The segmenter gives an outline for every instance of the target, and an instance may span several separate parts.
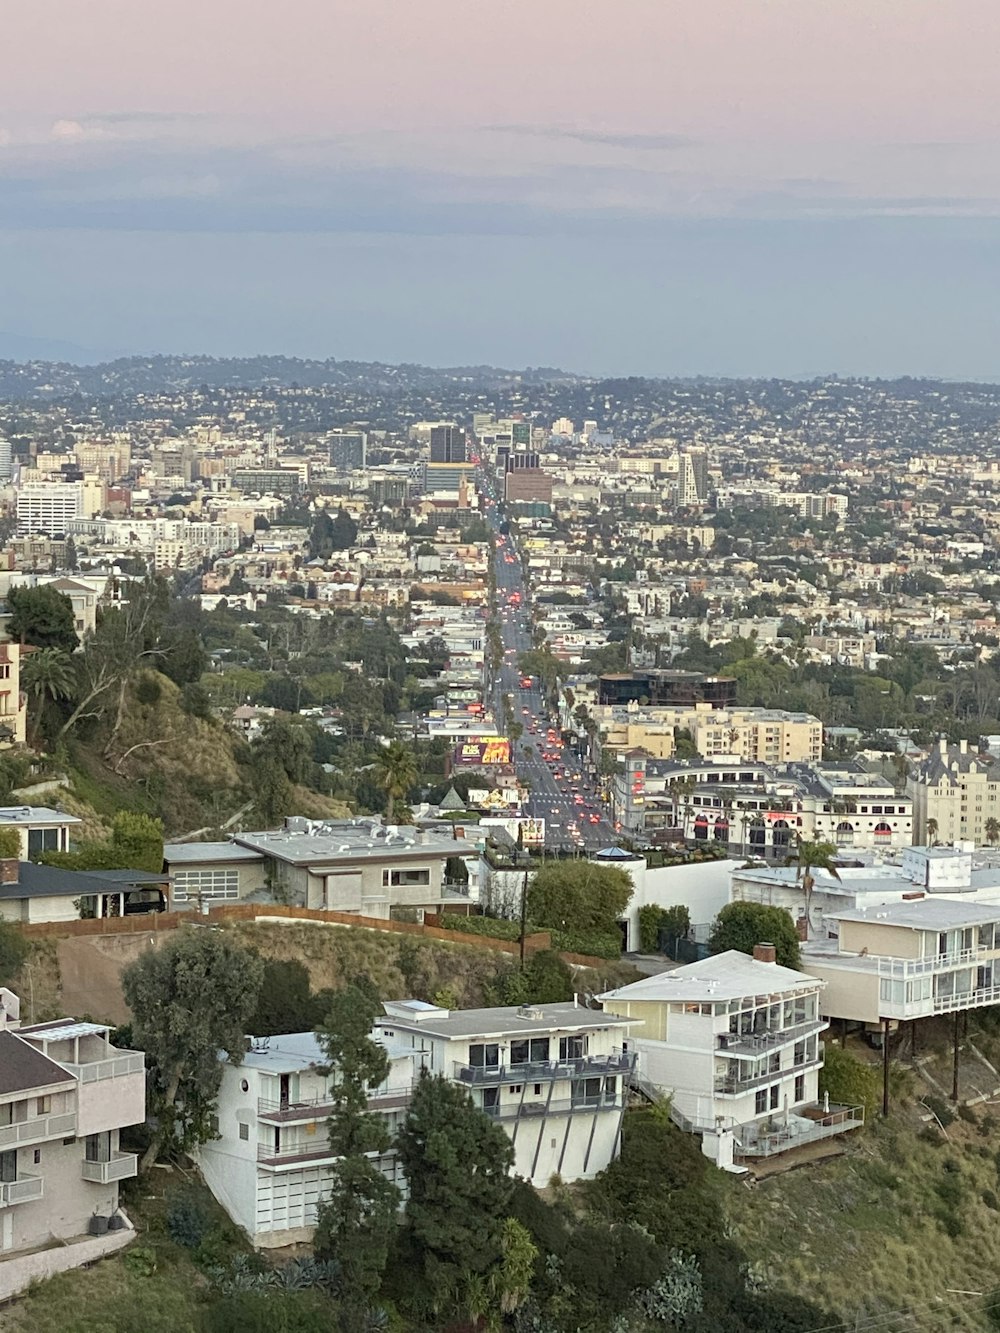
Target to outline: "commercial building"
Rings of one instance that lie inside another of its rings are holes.
[[[437,424],[430,428],[430,463],[465,463],[467,459],[465,431],[455,424]]]
[[[551,505],[553,482],[551,475],[539,468],[515,467],[507,471],[504,478],[504,498],[507,503],[513,505],[536,502],[547,506]]]
[[[7,1297],[28,1284],[32,1277],[90,1261],[104,1251],[87,1244],[86,1234],[106,1234],[110,1227],[132,1231],[126,1219],[119,1220],[118,1183],[137,1174],[137,1155],[119,1149],[119,1130],[145,1120],[145,1073],[143,1053],[113,1047],[107,1025],[70,1019],[21,1027],[19,997],[0,989],[0,1296]],[[19,1252],[50,1248],[53,1241],[62,1242],[53,1266],[20,1261]]]
[[[85,513],[82,482],[50,482],[38,481],[26,484],[17,490],[16,499],[17,531],[19,535],[42,533],[49,535],[63,535],[71,530],[70,525],[76,520],[84,517]]]
[[[777,965],[772,945],[757,945],[753,958],[732,950],[600,995],[605,1011],[640,1022],[629,1036],[629,1048],[638,1054],[638,1084],[652,1093],[670,1095],[673,1119],[684,1129],[702,1134],[702,1150],[720,1166],[776,1154],[862,1125],[863,1107],[832,1107],[819,1100],[818,1077],[823,1061],[820,1035],[828,1025],[819,1003],[824,981]]]
[[[365,470],[367,455],[367,432],[360,430],[337,429],[328,433],[327,438],[330,466],[343,473]]]
[[[777,709],[745,708],[716,708],[706,702],[689,707],[644,707],[634,704],[623,708],[598,704],[591,712],[600,734],[602,748],[621,753],[640,747],[652,758],[667,759],[675,754],[677,732],[688,732],[698,754],[706,759],[715,756],[733,757],[769,764],[818,761],[822,758],[823,724],[813,715]]]
[[[654,670],[640,671],[634,670],[629,672],[611,673],[600,676],[598,683],[598,703],[608,706],[623,706],[633,702],[654,707],[693,707],[699,703],[707,703],[714,709],[727,709],[736,704],[737,683],[735,678],[714,676],[693,672]]]

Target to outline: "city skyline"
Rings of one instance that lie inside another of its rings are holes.
[[[90,352],[195,351],[221,355],[269,351],[433,363],[558,364],[582,373],[807,375],[826,372],[991,377],[998,326],[989,293],[1000,274],[1000,121],[990,56],[1000,32],[1000,14],[980,0],[942,7],[919,0],[840,3],[636,4],[621,18],[551,0],[540,15],[520,0],[482,11],[442,0],[409,11],[387,3],[323,6],[304,0],[283,26],[263,3],[216,3],[209,16],[183,0],[166,13],[139,14],[108,0],[75,12],[51,0],[10,18],[12,61],[0,125],[0,325],[17,340],[60,340]]]

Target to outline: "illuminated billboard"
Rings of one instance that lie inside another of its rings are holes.
[[[453,765],[457,767],[464,766],[474,766],[485,767],[499,765],[506,765],[510,763],[510,741],[503,737],[486,737],[473,742],[462,743],[456,747],[453,753]]]

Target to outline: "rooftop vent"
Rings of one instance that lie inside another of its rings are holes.
[[[540,1021],[543,1017],[543,1013],[539,1008],[529,1005],[520,1005],[517,1010],[517,1017],[532,1021]]]

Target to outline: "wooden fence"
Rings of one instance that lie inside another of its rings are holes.
[[[29,938],[57,938],[122,934],[143,934],[154,935],[176,929],[182,925],[217,925],[231,922],[264,920],[290,922],[298,921],[415,936],[516,955],[520,953],[520,943],[441,927],[429,922],[423,924],[324,910],[273,904],[221,904],[206,912],[153,912],[135,915],[25,924],[19,928]],[[545,930],[526,936],[524,950],[528,954],[551,949],[551,934]],[[567,962],[590,967],[604,966],[606,960],[575,954],[561,954]]]

